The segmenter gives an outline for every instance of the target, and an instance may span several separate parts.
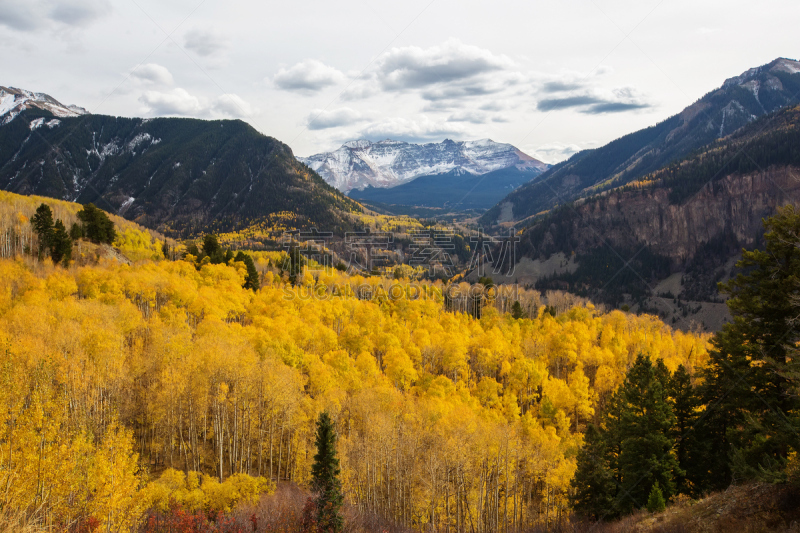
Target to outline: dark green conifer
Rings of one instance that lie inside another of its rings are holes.
[[[691,378],[684,366],[680,365],[669,381],[667,390],[675,417],[675,424],[673,432],[673,438],[675,442],[675,454],[681,471],[676,474],[675,478],[676,492],[696,497],[701,495],[700,490],[704,476],[701,460],[701,444],[698,440],[697,436],[698,408],[700,404],[699,398],[691,382]]]
[[[40,257],[46,248],[50,247],[53,231],[54,224],[52,211],[48,205],[42,203],[37,209],[35,214],[31,219],[31,224],[38,237],[39,251]]]
[[[610,465],[608,445],[605,441],[605,436],[598,427],[592,424],[586,430],[584,445],[577,457],[577,470],[572,481],[573,493],[571,497],[571,503],[576,513],[594,520],[608,519],[616,516],[614,503],[617,487]]]
[[[327,533],[340,533],[343,528],[343,518],[341,514],[341,509],[343,498],[341,483],[339,479],[340,471],[339,461],[337,457],[336,446],[337,438],[332,420],[327,412],[323,412],[319,416],[317,423],[316,438],[315,442],[317,450],[312,467],[312,487],[317,494],[318,526],[320,531]]]
[[[673,478],[680,468],[673,454],[673,442],[671,435],[676,420],[662,384],[661,371],[657,365],[653,365],[649,358],[640,354],[633,366],[629,371],[621,388],[620,446],[619,467],[622,483],[617,505],[623,514],[645,506],[650,488],[657,481],[666,499],[675,493]]]
[[[52,233],[50,245],[50,254],[54,264],[61,262],[63,266],[67,266],[71,258],[72,245],[72,241],[64,225],[61,220],[56,220]]]
[[[708,413],[703,420],[701,437],[708,445],[704,459],[707,470],[707,489],[718,489],[728,486],[732,479],[762,479],[779,482],[784,477],[784,469],[789,453],[800,450],[800,424],[796,415],[800,408],[797,382],[792,381],[792,367],[798,363],[791,349],[800,341],[797,325],[798,278],[800,273],[800,212],[790,204],[765,223],[766,250],[743,251],[743,258],[737,265],[741,273],[719,288],[729,294],[728,306],[734,319],[713,337],[709,363],[703,373],[704,383],[702,390]]]
[[[83,232],[86,238],[96,243],[101,243],[112,244],[116,236],[116,232],[113,223],[104,211],[98,208],[94,204],[90,203],[84,206],[82,210],[76,214],[83,224]]]

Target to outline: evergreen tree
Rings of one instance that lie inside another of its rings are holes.
[[[63,266],[67,266],[71,258],[72,245],[72,241],[69,236],[64,225],[61,220],[56,220],[52,233],[50,245],[50,252],[54,265],[62,261]]]
[[[213,260],[215,256],[221,250],[219,245],[217,236],[213,234],[204,235],[204,239],[202,249],[203,255],[209,257]]]
[[[513,318],[518,319],[525,317],[525,314],[519,301],[515,301],[513,305],[512,306],[511,314]]]
[[[655,482],[652,487],[647,500],[647,508],[648,512],[653,513],[663,512],[666,507],[666,503],[660,488],[658,482]]]
[[[301,253],[300,248],[294,245],[289,248],[288,255],[288,269],[289,279],[292,285],[296,285],[298,277],[302,272],[303,267],[306,263],[305,258]]]
[[[45,249],[50,247],[53,231],[54,224],[52,211],[48,205],[42,203],[37,209],[31,220],[31,224],[38,236],[39,248],[39,254],[41,255]]]
[[[691,378],[684,366],[680,365],[670,379],[667,390],[675,417],[675,423],[673,434],[676,456],[680,470],[676,475],[675,482],[677,492],[697,497],[702,493],[698,490],[702,487],[703,473],[703,466],[699,460],[701,456],[701,444],[698,440],[695,426],[698,420],[698,408],[700,404],[699,398],[691,383]]]
[[[113,223],[104,211],[98,208],[94,204],[90,203],[84,206],[82,210],[76,214],[83,224],[83,232],[86,237],[93,242],[100,243],[112,244],[116,237],[116,233]]]
[[[243,287],[254,291],[258,291],[260,284],[259,276],[252,258],[249,254],[239,251],[234,260],[237,262],[243,262],[247,269],[247,273]]]
[[[649,487],[658,482],[667,500],[675,491],[673,476],[681,471],[673,453],[673,442],[671,435],[675,419],[662,382],[662,369],[652,363],[649,358],[640,354],[629,371],[621,388],[620,446],[619,467],[622,483],[618,499],[618,507],[623,514],[642,507],[647,500]]]
[[[74,242],[84,237],[84,233],[83,228],[79,223],[73,223],[70,229],[70,237]]]
[[[165,236],[161,249],[162,251],[163,256],[164,254],[165,259],[169,259],[170,249],[170,248]]]
[[[341,483],[339,479],[340,469],[336,449],[336,442],[337,438],[332,420],[327,412],[323,412],[318,417],[315,444],[317,449],[312,467],[312,486],[317,495],[318,523],[320,530],[326,533],[340,533],[343,528],[343,518],[341,514],[341,508],[343,501]]]
[[[800,212],[790,205],[780,210],[776,216],[764,222],[766,250],[744,251],[742,260],[737,265],[741,273],[719,288],[729,294],[728,306],[734,319],[713,337],[709,363],[703,372],[704,384],[702,391],[708,414],[704,417],[701,438],[708,444],[703,460],[707,470],[706,489],[724,488],[734,479],[753,479],[781,480],[788,454],[800,450],[797,419],[792,417],[800,408],[796,384],[791,382],[791,368],[796,362],[789,347],[795,346],[800,339],[800,333],[796,332],[797,302],[800,291],[798,280],[800,270]]]
[[[599,428],[592,424],[587,428],[584,444],[577,457],[577,469],[572,482],[573,492],[571,496],[571,504],[576,513],[597,520],[616,516],[614,504],[617,486],[610,465],[608,445],[605,440],[605,436]]]

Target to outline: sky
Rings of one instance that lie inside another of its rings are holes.
[[[796,0],[597,0],[539,1],[405,0],[401,2],[296,0],[286,2],[230,0],[0,0],[0,84],[49,94],[63,103],[82,106],[92,113],[125,116],[183,116],[207,119],[240,118],[265,134],[286,142],[299,157],[332,150],[351,139],[400,140],[417,143],[490,138],[511,144],[549,164],[564,160],[578,150],[600,146],[618,137],[666,119],[734,76],[779,57],[800,58],[800,41],[797,37],[800,3]]]

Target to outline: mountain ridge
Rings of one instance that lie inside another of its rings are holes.
[[[739,129],[757,118],[796,102],[800,87],[800,62],[785,58],[778,58],[764,65],[750,69],[739,75],[729,78],[719,87],[711,91],[680,112],[657,124],[621,137],[599,148],[582,151],[545,172],[532,182],[514,191],[481,217],[480,222],[484,227],[517,223],[541,214],[556,206],[631,182]]]
[[[421,176],[444,174],[456,170],[462,170],[470,174],[479,175],[513,166],[520,169],[542,172],[550,166],[524,153],[512,145],[487,139],[472,141],[455,141],[446,139],[440,143],[414,144],[388,139],[376,142],[362,139],[346,142],[338,150],[297,158],[302,162],[321,175],[326,182],[343,192],[348,192],[353,189],[363,189],[369,185],[376,188],[388,188],[407,183]]]
[[[27,105],[11,119],[0,123],[0,189],[25,194],[34,194],[83,203],[93,202],[105,210],[118,213],[145,226],[174,235],[194,235],[212,227],[218,231],[235,231],[259,222],[272,215],[281,214],[295,228],[318,226],[340,233],[349,229],[351,222],[346,213],[361,210],[359,205],[328,185],[315,173],[296,160],[290,148],[276,139],[262,134],[241,120],[204,120],[184,118],[130,118],[88,114],[56,117],[48,106]]]

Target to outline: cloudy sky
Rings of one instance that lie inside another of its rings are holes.
[[[798,0],[639,0],[539,1],[405,0],[401,2],[297,0],[285,2],[227,0],[0,0],[0,84],[47,93],[64,103],[81,105],[93,113],[129,116],[179,116],[244,119],[260,131],[288,143],[298,156],[334,149],[346,140],[389,138],[417,142],[487,138],[510,143],[547,162],[558,162],[580,149],[594,147],[673,115],[728,78],[780,56],[800,57],[797,35],[800,7]]]

